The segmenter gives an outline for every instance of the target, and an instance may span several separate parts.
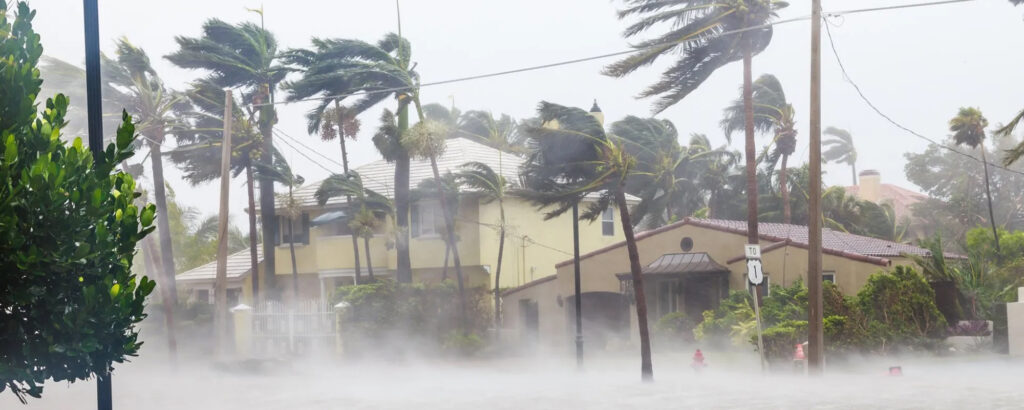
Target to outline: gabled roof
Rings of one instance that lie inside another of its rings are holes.
[[[908,254],[924,256],[929,255],[929,251],[916,246],[840,232],[829,229],[822,229],[822,249],[823,253],[844,257],[885,266],[889,264],[888,258],[901,256]],[[736,220],[704,219],[688,217],[679,222],[648,231],[639,233],[635,237],[637,241],[687,225],[691,225],[745,236],[747,232],[747,222]],[[758,232],[760,239],[773,242],[779,242],[804,248],[808,247],[808,227],[801,225],[774,223],[758,223]],[[581,260],[608,252],[625,245],[624,241],[581,255]],[[556,268],[572,264],[572,259],[558,263]]]
[[[246,249],[227,256],[227,278],[229,281],[246,277],[251,273],[251,265],[250,252],[247,247]],[[216,276],[217,262],[213,261],[179,274],[175,278],[176,282],[182,283],[211,282],[215,280]],[[263,263],[262,246],[257,247],[257,259],[258,263]]]

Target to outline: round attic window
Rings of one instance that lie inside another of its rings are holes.
[[[690,252],[693,248],[693,240],[689,237],[683,237],[680,243],[680,247],[683,252]]]

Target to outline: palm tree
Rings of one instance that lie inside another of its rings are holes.
[[[164,282],[162,286],[166,288],[170,299],[164,302],[175,306],[177,299],[174,257],[171,235],[167,214],[167,199],[165,181],[163,171],[163,159],[162,148],[167,136],[172,130],[183,126],[181,119],[175,115],[175,108],[181,106],[185,99],[181,94],[168,89],[153,68],[147,55],[141,48],[137,47],[124,38],[116,40],[116,60],[104,57],[106,69],[105,81],[108,85],[125,91],[107,96],[111,101],[131,113],[137,122],[137,128],[149,147],[154,191],[154,200],[157,210],[157,227]]]
[[[857,186],[857,173],[856,169],[857,153],[851,134],[847,130],[829,126],[823,132],[824,135],[833,137],[822,141],[822,144],[828,148],[822,154],[822,159],[827,162],[836,162],[848,164],[851,168],[853,185]]]
[[[411,204],[426,200],[433,200],[440,201],[441,199],[438,195],[439,190],[443,190],[448,213],[443,216],[451,222],[456,235],[455,240],[457,244],[461,240],[457,233],[459,231],[456,219],[458,215],[458,207],[461,195],[460,188],[456,175],[449,170],[438,180],[432,177],[422,180],[410,193]],[[451,245],[446,239],[441,281],[447,281],[451,252]],[[437,232],[444,232],[446,221],[438,220],[433,228]]]
[[[579,218],[592,221],[600,217],[613,204],[618,207],[629,256],[637,312],[641,346],[641,371],[643,381],[653,380],[646,301],[637,247],[625,193],[626,180],[635,168],[635,159],[627,153],[617,139],[609,137],[598,120],[586,111],[541,101],[538,111],[543,122],[549,124],[557,123],[558,127],[532,127],[527,132],[532,150],[522,170],[525,189],[516,192],[542,208],[554,207],[544,215],[548,219],[561,215],[579,204],[587,194],[597,194],[597,199],[590,203]]]
[[[220,88],[244,88],[242,95],[250,121],[255,122],[260,134],[261,148],[257,155],[259,163],[265,168],[273,169],[273,127],[276,122],[275,93],[278,85],[292,69],[282,65],[275,36],[260,25],[246,22],[235,25],[213,18],[204,22],[201,37],[175,37],[178,50],[164,57],[181,68],[202,70],[209,73],[210,82]],[[268,174],[260,180],[260,209],[262,225],[265,285],[273,289],[275,280],[275,253],[273,237],[277,234],[276,226],[274,184]]]
[[[624,30],[623,37],[632,38],[661,23],[672,22],[672,28],[660,37],[643,41],[633,46],[637,52],[605,68],[604,73],[616,77],[623,77],[642,67],[650,65],[663,55],[674,54],[683,55],[663,73],[661,79],[640,93],[640,97],[658,97],[653,112],[658,113],[679,102],[699,86],[717,69],[729,63],[742,59],[744,68],[745,153],[746,159],[748,214],[748,242],[757,244],[757,190],[754,137],[754,111],[752,97],[752,56],[761,52],[769,45],[773,32],[770,22],[777,17],[776,12],[789,4],[781,0],[627,0],[628,8],[619,11],[620,19],[635,16],[640,18]]]
[[[368,275],[371,282],[375,281],[372,265],[370,249],[370,240],[383,220],[389,217],[393,217],[393,209],[392,202],[385,196],[365,187],[359,174],[355,171],[350,171],[345,174],[334,174],[324,180],[316,191],[315,196],[320,206],[324,206],[331,198],[342,196],[350,199],[347,203],[347,210],[349,214],[349,226],[353,232],[353,236],[363,238],[366,257]],[[356,282],[361,283],[360,273],[356,271]]]
[[[771,74],[764,74],[754,81],[752,95],[754,116],[753,121],[755,131],[774,133],[772,144],[774,148],[767,156],[769,176],[775,165],[781,159],[778,182],[782,199],[784,223],[790,223],[792,219],[790,204],[790,187],[788,183],[788,159],[796,150],[795,110],[787,100],[779,80]],[[745,127],[745,99],[742,95],[724,110],[724,118],[719,122],[728,138],[734,132]]]
[[[984,144],[984,140],[986,136],[985,128],[988,126],[988,122],[979,109],[972,107],[960,107],[957,116],[950,120],[949,125],[956,145],[966,145],[974,149],[980,149],[984,172],[987,201],[990,222],[995,240],[995,247],[997,259],[1001,256],[998,232],[994,216],[990,184],[990,180]]]
[[[189,127],[174,130],[179,146],[168,153],[168,158],[184,172],[183,178],[194,186],[219,179],[221,170],[220,163],[222,151],[223,126],[225,91],[206,78],[193,82],[190,90],[185,93],[191,105],[187,110],[180,110],[178,114],[189,121]],[[254,166],[260,154],[260,136],[254,125],[243,110],[233,103],[233,110],[231,168],[233,178],[245,172],[248,203],[250,261],[252,272],[259,272],[257,250],[258,232],[256,227]],[[253,300],[260,300],[260,277],[255,273],[252,277]],[[279,156],[275,149],[273,155]]]
[[[278,200],[281,204],[283,216],[287,219],[287,232],[292,271],[292,302],[298,302],[298,287],[297,264],[295,249],[294,220],[302,217],[301,201],[295,198],[293,194],[294,189],[300,187],[304,182],[304,178],[293,173],[288,163],[282,158],[277,158],[273,163],[273,167],[267,167],[263,164],[256,164],[256,175],[263,180],[268,180],[285,185],[288,189],[287,195],[279,195]]]
[[[481,162],[469,162],[462,165],[460,172],[456,176],[460,184],[480,196],[480,202],[484,204],[496,202],[499,208],[499,223],[498,227],[499,245],[494,281],[494,318],[496,330],[501,328],[501,314],[500,281],[507,224],[506,220],[504,203],[509,185],[508,181],[500,174],[496,172],[489,166]]]
[[[502,113],[497,119],[490,111],[472,110],[462,114],[459,126],[456,135],[468,138],[504,152],[523,154],[527,151],[526,141],[520,130],[519,124],[510,116]]]

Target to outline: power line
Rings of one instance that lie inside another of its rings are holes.
[[[326,156],[319,151],[303,143],[297,138],[291,136],[278,128],[274,127],[274,131],[278,136],[289,140],[312,152],[325,159],[336,166],[343,167],[342,164]],[[391,188],[389,183],[381,181],[371,176],[360,174],[360,177],[377,183],[385,187],[385,188],[390,194]],[[325,169],[321,164],[321,168]],[[332,171],[331,171],[333,173],[337,173]]]
[[[332,174],[338,173],[337,172],[328,168],[322,164],[313,159],[303,152],[292,145],[285,139],[281,139],[282,142],[289,147],[294,151],[311,162],[328,172]]]
[[[830,30],[829,24],[826,19],[825,29],[834,55],[843,75],[845,81],[849,83],[855,90],[862,100],[875,112],[880,116],[896,127],[903,130],[912,135],[928,142],[941,148],[968,158],[978,162],[982,162],[1002,170],[1015,174],[1024,175],[1024,172],[1019,171],[986,161],[967,153],[958,150],[950,146],[944,145],[933,139],[919,133],[901,124],[882,111],[869,99],[866,96],[857,83],[853,81],[849,75],[839,54]],[[926,4],[943,4],[963,2],[972,0],[953,0],[949,1]],[[901,8],[905,8],[908,6],[902,6]]]

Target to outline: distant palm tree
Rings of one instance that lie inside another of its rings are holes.
[[[258,153],[258,162],[265,168],[273,169],[273,127],[276,122],[275,93],[278,86],[292,69],[281,64],[281,58],[275,36],[264,28],[262,24],[242,23],[235,25],[213,18],[204,22],[200,37],[177,36],[175,40],[179,49],[164,57],[181,68],[202,70],[209,73],[209,81],[220,88],[230,88],[243,87],[243,102],[247,104],[247,113],[256,124],[261,136],[261,149]],[[273,238],[278,233],[276,227],[274,183],[267,175],[260,183],[260,208],[262,228],[265,283],[269,289],[274,287],[276,259]]]
[[[670,30],[659,37],[633,45],[637,52],[605,68],[605,74],[617,77],[623,77],[642,67],[652,65],[657,58],[666,55],[681,55],[672,66],[664,72],[660,80],[641,92],[640,97],[659,97],[654,106],[654,112],[658,113],[679,102],[697,88],[717,69],[734,61],[743,60],[746,132],[745,139],[748,209],[748,242],[757,243],[757,183],[756,179],[752,90],[752,56],[766,49],[773,35],[773,28],[769,23],[777,17],[776,11],[789,5],[783,0],[628,0],[626,9],[619,11],[619,18],[640,17],[623,32],[624,37],[632,38],[662,23],[671,22]]]
[[[773,149],[767,156],[769,176],[781,158],[781,163],[778,179],[783,208],[783,223],[790,223],[792,218],[789,196],[791,189],[788,183],[788,159],[796,150],[795,110],[787,100],[780,82],[774,75],[764,74],[754,82],[752,94],[754,115],[754,130],[764,132],[774,132],[772,143]],[[720,123],[727,136],[745,127],[745,99],[742,95],[724,110],[724,117]]]
[[[519,125],[510,115],[502,114],[496,118],[490,111],[474,110],[463,113],[456,135],[468,138],[504,152],[522,154],[527,151],[526,140],[520,131]]]
[[[286,186],[288,190],[286,195],[280,194],[278,200],[281,204],[283,216],[287,219],[286,223],[289,249],[291,259],[292,275],[292,302],[298,302],[298,287],[297,264],[295,246],[294,220],[302,217],[301,201],[294,197],[293,192],[304,183],[304,178],[293,173],[289,164],[282,158],[278,158],[273,163],[273,167],[267,167],[263,164],[258,164],[256,168],[256,175],[264,180],[269,180]]]
[[[489,166],[481,162],[469,162],[462,165],[460,171],[455,175],[461,185],[469,189],[475,194],[480,196],[480,202],[483,204],[497,202],[499,209],[499,223],[498,227],[499,245],[494,281],[494,312],[495,329],[501,329],[501,311],[500,282],[507,225],[504,204],[509,186],[508,181],[500,174],[496,172]]]
[[[971,107],[961,107],[957,115],[949,121],[950,130],[953,134],[953,138],[956,145],[966,145],[974,149],[980,149],[984,172],[987,201],[990,222],[995,240],[995,247],[997,258],[1001,256],[998,232],[994,216],[990,184],[990,179],[984,144],[988,122],[979,109]]]
[[[388,217],[393,217],[393,209],[392,202],[385,196],[365,187],[361,177],[354,169],[346,174],[333,174],[323,181],[314,195],[320,206],[324,206],[333,197],[344,196],[351,199],[347,201],[348,224],[354,236],[363,238],[369,279],[371,282],[375,281],[370,252],[370,240],[382,222]],[[356,271],[356,282],[361,283],[360,273]]]
[[[833,137],[822,141],[823,146],[828,147],[822,154],[822,159],[827,162],[833,161],[847,164],[851,166],[852,174],[852,182],[855,187],[857,184],[857,173],[856,169],[857,153],[852,136],[847,130],[829,126],[823,132],[824,135]]]
[[[543,123],[551,124],[558,123],[557,127],[533,127],[527,130],[532,151],[522,169],[524,188],[516,193],[543,208],[552,207],[544,216],[549,219],[565,213],[582,202],[587,194],[596,194],[598,198],[588,204],[580,219],[593,221],[599,217],[612,205],[618,207],[630,262],[641,345],[641,371],[643,381],[653,380],[646,300],[638,252],[625,191],[626,180],[636,166],[636,160],[625,151],[618,139],[609,137],[598,120],[583,109],[566,107],[541,101],[538,111]]]

